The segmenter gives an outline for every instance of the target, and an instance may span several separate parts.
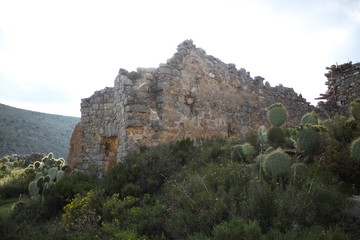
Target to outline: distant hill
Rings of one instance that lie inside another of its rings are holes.
[[[53,152],[56,158],[61,157],[66,158],[69,151],[69,143],[71,135],[75,125],[80,121],[80,118],[49,114],[25,110],[12,107],[6,105],[0,104],[0,157],[11,154],[45,153]]]

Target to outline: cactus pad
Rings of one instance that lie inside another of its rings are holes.
[[[318,123],[318,115],[313,112],[309,112],[311,113],[306,113],[306,114],[302,116],[301,120],[301,124],[302,126],[306,126],[306,124],[317,125]]]
[[[32,197],[33,196],[38,196],[39,194],[39,188],[37,187],[37,183],[36,181],[32,181],[29,185],[29,191]]]
[[[249,157],[255,155],[255,148],[249,143],[245,143],[241,145],[241,148],[242,152],[245,157]]]
[[[270,122],[273,126],[279,126],[285,123],[285,122],[287,118],[287,111],[284,106],[280,103],[279,103],[271,105],[268,109],[268,118]]]
[[[276,150],[268,155],[265,160],[263,166],[264,171],[269,175],[273,177],[276,177],[280,175],[285,174],[289,171],[290,167],[290,161],[289,156],[285,153],[279,150]]]
[[[360,138],[358,138],[354,140],[351,145],[351,156],[358,161],[360,161]]]
[[[351,102],[351,112],[355,120],[360,121],[360,99],[357,99]]]
[[[306,128],[301,128],[298,132],[295,139],[298,148],[300,152],[307,156],[310,155],[314,154],[319,150],[320,144],[320,135],[315,129],[304,127]]]
[[[285,143],[285,134],[284,130],[280,127],[272,127],[268,130],[267,137],[268,142],[272,144],[272,145],[279,146]]]

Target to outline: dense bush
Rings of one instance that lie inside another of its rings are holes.
[[[29,183],[33,180],[34,176],[34,174],[24,172],[24,169],[12,169],[14,170],[9,170],[9,172],[6,177],[0,179],[0,198],[6,199],[11,198],[18,197],[22,194],[28,194],[28,187]]]
[[[52,185],[46,199],[47,204],[51,205],[52,209],[55,211],[59,211],[74,198],[76,194],[83,194],[92,189],[98,184],[97,180],[84,173],[80,172],[72,172],[74,173],[67,174],[55,184]]]
[[[259,129],[258,134],[250,134],[244,139],[230,138],[226,140],[219,138],[190,140],[186,139],[175,144],[147,149],[129,155],[111,169],[102,180],[80,173],[67,174],[52,186],[44,201],[25,200],[17,205],[7,216],[0,216],[0,230],[5,233],[4,239],[24,239],[29,232],[37,239],[202,239],[259,239],[263,240],[282,239],[358,239],[355,231],[346,224],[348,220],[344,214],[345,200],[350,194],[358,194],[360,163],[351,157],[351,143],[357,138],[358,124],[353,120],[339,118],[325,122],[328,133],[321,132],[323,127],[309,124],[309,118],[306,125],[296,128],[272,127],[267,131],[264,126]],[[287,111],[274,112],[273,118],[281,117],[276,125],[283,121]],[[276,144],[279,149],[273,148],[279,134],[281,141]],[[306,161],[309,157],[313,161]]]

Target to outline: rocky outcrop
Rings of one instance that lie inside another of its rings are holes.
[[[324,83],[329,87],[326,93],[321,95],[319,99],[323,99],[327,102],[320,102],[319,107],[327,113],[328,117],[332,117],[336,115],[336,114],[340,115],[349,116],[349,106],[351,102],[355,99],[359,97],[360,93],[360,63],[353,64],[351,62],[340,65],[333,65],[327,68],[328,72],[324,75],[327,77],[327,81]]]
[[[262,124],[268,125],[266,114],[266,108],[277,101],[283,103],[289,111],[289,118],[286,124],[292,126],[298,125],[301,117],[304,113],[316,110],[313,106],[292,89],[281,86],[272,87],[261,77],[252,78],[249,72],[242,68],[238,70],[234,64],[226,64],[213,56],[207,55],[205,51],[195,46],[191,40],[187,40],[178,46],[177,51],[171,59],[157,68],[138,68],[136,72],[131,72],[121,69],[114,83],[114,87],[95,92],[93,96],[82,100],[81,107],[81,125],[75,129],[70,153],[68,160],[75,168],[86,170],[93,166],[97,168],[100,176],[107,171],[115,162],[120,161],[123,156],[144,146],[150,147],[173,142],[186,138],[209,137],[215,135],[224,137],[243,136],[247,133],[257,129]]]

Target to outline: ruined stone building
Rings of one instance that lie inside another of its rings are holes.
[[[129,72],[121,68],[114,82],[114,87],[103,89],[94,93],[91,97],[82,99],[81,106],[81,122],[76,126],[71,141],[71,147],[68,161],[71,166],[78,169],[86,170],[93,166],[99,169],[99,174],[106,172],[114,164],[131,151],[135,151],[144,146],[150,147],[173,142],[186,138],[210,137],[216,135],[224,137],[237,136],[242,136],[264,124],[267,125],[266,108],[275,102],[282,102],[290,113],[286,125],[297,126],[303,113],[315,110],[323,115],[331,115],[340,107],[345,109],[350,100],[358,96],[359,90],[359,64],[347,66],[333,67],[327,72],[329,91],[322,96],[328,100],[321,109],[314,107],[291,88],[280,86],[272,87],[261,77],[251,78],[249,73],[244,69],[236,69],[235,64],[226,64],[214,57],[206,54],[204,50],[196,47],[190,39],[179,45],[173,57],[157,68],[138,68],[136,72]],[[353,90],[354,95],[345,95],[348,84]],[[344,78],[351,78],[351,83],[343,83]]]

